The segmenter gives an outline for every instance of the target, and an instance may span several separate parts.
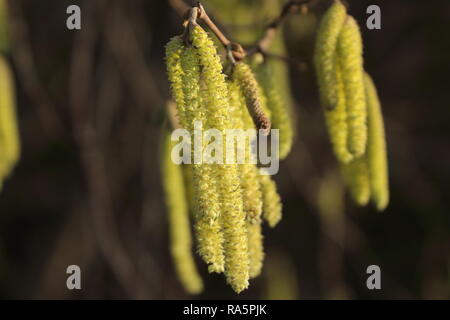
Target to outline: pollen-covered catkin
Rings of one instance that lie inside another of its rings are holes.
[[[347,112],[348,134],[348,149],[356,158],[362,156],[365,152],[367,141],[367,119],[366,104],[364,84],[364,76],[362,50],[362,41],[359,28],[354,18],[348,16],[341,30],[338,40],[337,50],[338,52],[338,61],[340,65],[346,100]]]
[[[367,205],[370,199],[370,191],[369,172],[367,164],[367,160],[365,156],[353,160],[347,164],[342,164],[342,171],[344,178],[346,184],[349,189],[351,197],[358,205],[363,206]]]
[[[263,130],[267,135],[271,128],[271,124],[267,109],[265,97],[249,65],[240,61],[234,67],[233,77],[239,85],[245,98],[248,110],[257,128]]]
[[[239,165],[243,193],[244,205],[244,210],[246,214],[247,222],[248,247],[249,253],[249,274],[251,278],[255,278],[261,273],[264,257],[263,238],[261,225],[262,221],[261,217],[262,213],[262,193],[260,189],[260,184],[258,179],[259,171],[256,165],[250,162],[250,155],[246,152],[250,150],[250,141],[245,141],[245,163]],[[249,114],[246,106],[245,99],[242,95],[237,81],[233,81],[229,83],[230,107],[232,119],[236,128],[240,128],[244,130],[254,128],[253,122]]]
[[[314,58],[316,73],[321,101],[322,104],[325,109],[335,109],[338,103],[337,81],[336,76],[337,54],[337,46],[338,38],[347,15],[345,6],[339,1],[335,1],[327,11],[321,20],[317,35]]]
[[[171,154],[173,143],[171,142],[170,133],[166,132],[163,138],[162,177],[166,203],[168,210],[168,217],[170,240],[171,253],[177,274],[180,281],[187,292],[191,294],[197,294],[201,292],[203,288],[202,280],[196,268],[194,258],[192,253],[191,232],[189,220],[189,212],[183,180],[182,166],[174,163],[171,158]]]
[[[370,76],[366,72],[365,77],[365,83],[367,104],[368,120],[368,136],[367,157],[369,169],[372,199],[378,211],[383,211],[388,204],[389,200],[388,170],[387,153],[385,138],[384,125],[380,103],[376,88]]]
[[[15,88],[11,71],[8,63],[0,54],[0,147],[0,179],[2,180],[9,175],[20,157],[20,141],[17,123],[15,93]]]
[[[224,268],[224,259],[222,243],[222,236],[220,222],[220,213],[219,200],[216,185],[210,164],[192,164],[193,176],[193,182],[195,198],[195,227],[197,242],[197,246],[199,254],[208,265],[209,272],[223,272]],[[199,84],[200,80],[200,74],[199,63],[196,51],[192,48],[185,48],[182,40],[179,36],[171,39],[166,46],[166,59],[168,75],[172,91],[172,95],[177,105],[177,112],[181,126],[192,133],[194,120],[204,121],[204,113],[199,103],[200,88]]]
[[[342,79],[342,74],[338,65],[335,69],[336,75],[336,83],[337,103],[334,109],[324,109],[325,120],[335,156],[342,163],[348,163],[353,159],[353,155],[349,151],[347,146],[348,140],[348,125],[347,120],[346,99]]]
[[[238,168],[237,164],[217,164],[215,168],[215,174],[218,184],[218,189],[221,211],[220,218],[224,240],[223,244],[225,256],[225,274],[227,281],[236,292],[240,292],[248,287],[249,275],[249,262],[247,232],[245,214],[243,207],[242,191]],[[218,129],[226,142],[226,129],[232,128],[230,121],[228,89],[222,69],[222,65],[213,42],[201,27],[195,26],[191,32],[192,42],[197,51],[202,71],[202,78],[204,82],[204,93],[202,101],[205,108],[206,122],[206,127]]]
[[[195,229],[199,254],[208,265],[209,272],[223,272],[224,268],[223,237],[221,230],[219,197],[217,184],[214,179],[213,168],[211,164],[205,163],[198,164],[194,162],[193,166],[194,186],[196,201]],[[205,121],[205,112],[203,107],[200,103],[200,71],[199,60],[196,48],[190,47],[185,49],[181,57],[181,64],[183,71],[182,79],[183,83],[183,90],[185,102],[185,114],[183,124],[193,134],[194,127],[193,122],[196,120]],[[202,150],[204,150],[205,145],[203,140]]]
[[[294,133],[294,126],[290,107],[288,105],[290,102],[282,96],[281,92],[283,92],[282,88],[280,88],[280,84],[275,77],[271,63],[268,60],[256,67],[257,77],[263,90],[264,94],[267,98],[267,106],[270,111],[272,126],[273,129],[279,129],[279,158],[282,159],[286,158],[290,151],[293,143]]]
[[[262,269],[264,257],[262,226],[261,221],[253,223],[248,221],[247,232],[248,230],[248,243],[250,260],[249,273],[250,277],[254,278],[260,275]]]
[[[275,227],[281,219],[282,215],[282,206],[280,197],[277,191],[276,185],[269,175],[258,175],[261,188],[263,195],[263,216],[264,220],[268,223],[271,228]]]

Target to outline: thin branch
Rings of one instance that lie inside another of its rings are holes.
[[[265,31],[263,35],[257,43],[251,49],[247,50],[247,55],[251,55],[260,52],[266,52],[275,38],[276,35],[280,26],[286,19],[289,15],[294,14],[299,12],[304,13],[308,12],[309,9],[316,4],[320,0],[292,0],[284,5],[279,16],[275,18],[272,22],[267,25]]]

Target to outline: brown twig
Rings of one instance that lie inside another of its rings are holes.
[[[292,0],[284,5],[279,16],[275,18],[272,22],[267,25],[265,31],[263,35],[258,42],[254,46],[247,50],[247,55],[252,55],[258,52],[266,52],[275,38],[276,35],[280,26],[286,19],[290,15],[298,12],[305,13],[309,10],[309,8],[316,4],[320,0]]]
[[[308,11],[310,7],[316,4],[320,0],[292,0],[284,5],[279,16],[274,19],[270,24],[268,24],[263,35],[258,42],[247,50],[244,49],[239,43],[229,40],[216,24],[212,20],[209,16],[201,3],[197,1],[197,6],[190,9],[188,7],[183,1],[171,0],[170,2],[173,8],[180,14],[184,12],[186,32],[185,30],[184,37],[186,44],[187,42],[187,34],[193,25],[197,25],[197,19],[200,20],[211,30],[226,49],[228,59],[234,64],[239,61],[243,60],[247,56],[249,56],[259,52],[264,53],[267,51],[274,39],[280,26],[290,14],[300,12],[304,13]]]

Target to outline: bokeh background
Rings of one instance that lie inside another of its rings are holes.
[[[158,148],[169,94],[164,61],[164,46],[171,36],[182,33],[182,19],[173,8],[177,1],[151,0],[9,0],[9,20],[12,40],[11,61],[16,78],[22,157],[13,175],[5,182],[0,195],[0,298],[15,299],[119,299],[188,299],[176,277],[169,253],[167,222],[160,179]],[[219,275],[208,275],[204,263],[197,261],[205,282],[205,291],[197,298],[356,299],[449,299],[450,295],[450,133],[449,125],[450,47],[448,32],[450,12],[448,1],[422,1],[400,0],[381,1],[349,0],[350,12],[362,26],[365,51],[365,65],[378,87],[386,123],[390,171],[391,202],[386,212],[378,213],[372,208],[357,208],[345,193],[327,137],[312,67],[313,46],[318,19],[329,1],[321,0],[308,14],[292,14],[285,23],[282,33],[288,53],[278,58],[288,65],[297,126],[295,145],[290,156],[282,164],[276,179],[284,206],[282,222],[273,230],[265,229],[266,260],[263,275],[252,281],[250,288],[239,295],[234,294]],[[249,46],[279,12],[282,0],[203,0],[205,8],[231,38]],[[369,4],[379,4],[382,11],[382,30],[365,29],[366,9]],[[66,8],[72,4],[80,5],[82,12],[82,31],[71,31],[66,28]],[[66,290],[66,267],[72,264],[80,265],[82,272],[82,290]],[[373,264],[379,265],[382,272],[382,290],[369,291],[366,287],[366,267]]]

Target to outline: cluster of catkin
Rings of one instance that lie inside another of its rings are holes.
[[[274,182],[269,175],[261,175],[257,166],[248,161],[243,164],[211,164],[207,162],[208,154],[203,154],[203,162],[198,164],[178,165],[172,164],[169,156],[165,157],[165,173],[166,197],[169,203],[172,252],[178,275],[187,290],[195,294],[201,290],[201,284],[195,267],[190,249],[190,234],[187,206],[178,202],[191,201],[197,250],[198,254],[207,265],[209,272],[223,273],[228,284],[238,293],[247,288],[250,279],[260,275],[264,257],[262,227],[263,219],[273,228],[281,218],[281,202]],[[203,130],[215,128],[220,131],[225,142],[228,129],[247,129],[256,127],[266,130],[270,129],[269,110],[261,88],[249,66],[243,62],[236,63],[230,76],[224,74],[222,62],[213,41],[205,30],[196,25],[190,27],[188,41],[180,35],[172,38],[166,46],[166,63],[173,98],[177,106],[177,115],[180,126],[193,133],[195,120],[202,120]],[[184,168],[185,187],[180,187],[180,177]],[[169,154],[170,143],[166,141],[164,154]],[[167,174],[169,169],[178,173]],[[204,140],[202,148],[206,147]]]
[[[379,211],[385,210],[389,200],[387,160],[383,120],[376,89],[369,75],[364,71],[363,62],[363,49],[360,31],[357,23],[354,18],[347,14],[346,8],[340,1],[336,0],[325,13],[321,21],[318,32],[315,51],[315,64],[321,100],[324,110],[326,123],[334,152],[341,165],[344,178],[353,199],[360,205],[366,205],[371,199]]]
[[[11,173],[20,156],[20,143],[17,125],[16,115],[15,90],[13,78],[10,66],[5,56],[9,48],[8,44],[6,16],[6,4],[4,0],[0,0],[0,188],[2,187],[4,179],[8,177]]]

